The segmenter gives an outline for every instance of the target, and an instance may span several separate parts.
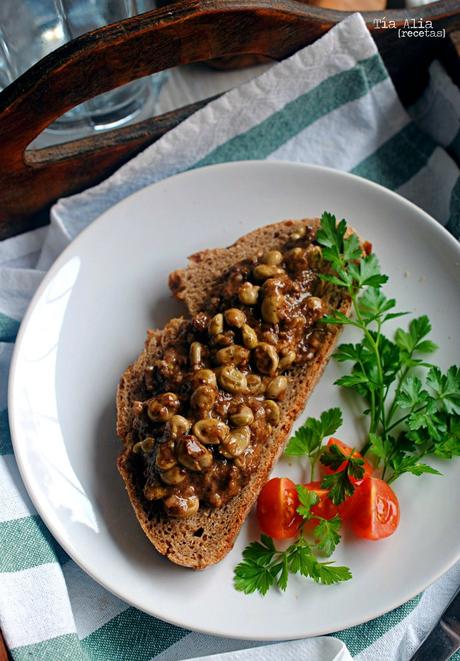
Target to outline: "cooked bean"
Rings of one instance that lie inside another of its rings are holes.
[[[156,467],[161,471],[167,471],[175,466],[177,462],[174,452],[174,443],[166,443],[168,444],[163,444],[158,447],[155,460]]]
[[[200,342],[192,342],[190,346],[189,356],[191,368],[197,370],[201,367],[203,348]]]
[[[247,377],[247,385],[248,389],[251,394],[256,396],[261,395],[265,392],[265,385],[262,380],[260,376],[253,374],[249,374]]]
[[[219,383],[223,389],[232,394],[244,393],[247,389],[247,380],[246,375],[236,368],[230,365],[220,367],[217,374]]]
[[[288,382],[286,376],[277,376],[269,382],[266,390],[266,394],[269,399],[274,400],[278,400],[283,399],[287,388]]]
[[[147,403],[147,409],[148,415],[153,422],[166,422],[177,412],[180,407],[180,402],[177,396],[173,393],[167,392],[150,399]]]
[[[145,498],[150,501],[157,500],[161,499],[167,495],[168,489],[164,486],[158,484],[152,485],[146,484],[143,490],[143,493]]]
[[[212,492],[208,497],[208,501],[211,506],[216,508],[220,508],[222,506],[223,502],[222,496],[217,492]]]
[[[225,346],[230,346],[233,342],[234,344],[234,332],[232,331],[227,331],[219,334],[214,337],[214,342],[216,345],[224,347]]]
[[[197,421],[193,427],[193,433],[203,444],[218,444],[225,439],[229,432],[228,426],[223,422],[214,418],[208,418]]]
[[[307,299],[306,304],[308,308],[308,309],[316,313],[321,313],[322,311],[323,303],[321,298],[313,296],[311,296]]]
[[[268,278],[262,285],[262,293],[264,296],[277,295],[284,291],[289,281],[288,276],[284,275],[285,276],[280,276]]]
[[[276,402],[272,400],[265,400],[263,404],[265,411],[267,422],[272,425],[278,425],[280,418],[280,413],[279,408]]]
[[[300,247],[296,247],[292,249],[291,249],[288,254],[288,258],[292,260],[298,260],[298,259],[303,257],[305,253],[304,249]]]
[[[180,440],[177,446],[177,460],[186,468],[195,472],[199,472],[211,466],[213,459],[212,453],[201,443],[198,440],[194,435],[187,435]]]
[[[249,426],[243,426],[236,429],[232,430],[225,440],[225,443],[220,446],[220,451],[226,458],[230,458],[240,456],[246,449],[250,443],[251,433]]]
[[[221,349],[216,352],[216,360],[218,364],[225,365],[229,364],[240,365],[244,365],[248,363],[249,357],[249,349],[234,344],[227,347]]]
[[[279,358],[276,349],[271,345],[265,342],[260,342],[253,352],[255,361],[257,368],[262,374],[273,375],[275,374],[279,363]]]
[[[217,384],[216,377],[213,371],[209,369],[199,369],[193,373],[192,378],[192,383],[195,388],[201,385],[206,385],[216,387]]]
[[[279,371],[283,371],[290,368],[292,366],[296,359],[296,355],[295,351],[291,350],[284,356],[280,358],[279,366],[278,367]]]
[[[240,328],[246,323],[246,317],[245,313],[237,308],[231,308],[225,311],[224,316],[225,320],[228,325],[233,327]]]
[[[265,321],[269,323],[279,323],[281,317],[280,314],[284,301],[284,296],[280,294],[274,294],[265,296],[262,303],[261,310],[262,316]]]
[[[302,271],[308,268],[308,263],[305,249],[300,247],[296,247],[289,251],[286,258],[289,268],[295,271]]]
[[[178,494],[172,494],[163,500],[167,514],[172,517],[179,518],[187,518],[192,516],[199,510],[199,500],[197,496],[193,495],[185,497]]]
[[[246,348],[251,349],[255,348],[258,342],[258,338],[256,333],[252,327],[245,323],[242,328],[242,335],[243,343]]]
[[[186,473],[184,469],[183,469],[178,466],[175,466],[167,471],[160,473],[160,479],[165,483],[169,485],[175,485],[179,484],[184,481],[186,477]]]
[[[143,440],[138,442],[133,446],[132,451],[137,454],[142,452],[145,453],[150,453],[154,449],[155,443],[155,439],[151,437],[147,437]]]
[[[278,335],[273,328],[268,328],[261,333],[260,340],[262,342],[267,342],[267,343],[276,347],[278,343],[279,339]]]
[[[291,240],[298,240],[304,237],[306,233],[306,227],[302,225],[298,225],[291,234],[290,237]]]
[[[237,412],[233,413],[230,417],[231,424],[237,427],[240,427],[253,424],[254,419],[254,415],[252,409],[248,406],[244,405],[239,408]]]
[[[322,342],[321,338],[314,334],[312,334],[309,339],[308,342],[310,348],[317,349],[321,346]]]
[[[270,250],[263,255],[262,260],[263,263],[273,266],[278,266],[283,260],[283,254],[278,250]]]
[[[257,303],[260,287],[252,285],[250,282],[246,282],[241,285],[238,291],[238,295],[239,299],[243,304],[248,305],[254,305]]]
[[[193,392],[190,400],[192,407],[199,410],[201,417],[205,417],[205,414],[209,412],[212,408],[216,400],[217,396],[217,392],[215,388],[207,385],[197,387]]]
[[[322,260],[322,250],[320,246],[310,245],[307,249],[307,253],[306,251],[309,266],[312,268],[317,269],[321,266]]]
[[[217,313],[211,320],[208,327],[208,331],[210,335],[215,336],[223,332],[224,322],[224,318],[222,313]]]
[[[256,280],[262,281],[275,276],[278,275],[284,274],[284,270],[277,266],[265,264],[259,264],[253,269],[253,274]]]
[[[167,427],[169,434],[172,439],[175,439],[179,437],[184,434],[187,434],[191,427],[191,422],[186,418],[180,415],[175,415],[167,422]]]

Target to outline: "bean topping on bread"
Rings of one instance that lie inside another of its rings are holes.
[[[347,312],[349,303],[339,290],[319,277],[324,268],[320,247],[315,242],[318,221],[287,221],[251,233],[229,248],[192,255],[188,269],[170,274],[170,287],[177,298],[186,302],[192,317],[172,320],[163,331],[150,331],[143,354],[122,378],[118,394],[118,432],[125,445],[118,465],[142,527],[158,550],[180,564],[199,568],[218,560],[230,549],[236,533],[279,454],[295,419],[326,363],[339,330],[319,322],[332,308]],[[204,550],[213,540],[218,528],[222,537],[207,558]]]

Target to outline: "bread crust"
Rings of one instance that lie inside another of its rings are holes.
[[[280,407],[281,417],[266,445],[257,470],[238,494],[220,509],[202,508],[192,517],[185,519],[168,518],[160,508],[144,499],[141,486],[136,480],[136,471],[132,464],[131,441],[132,416],[131,405],[141,388],[144,367],[161,354],[162,344],[174,339],[183,319],[173,319],[160,331],[150,332],[144,350],[133,364],[123,374],[117,392],[117,433],[124,445],[118,460],[118,469],[123,479],[131,502],[141,527],[158,552],[176,564],[197,569],[219,562],[232,548],[239,531],[283,449],[295,420],[305,407],[307,400],[324,370],[341,330],[340,326],[331,326],[324,342],[314,361],[305,366],[298,366],[290,371],[286,396]],[[260,250],[282,247],[295,226],[307,223],[317,228],[319,219],[296,221],[289,220],[263,227],[241,238],[228,248],[201,251],[190,257],[188,268],[171,273],[169,281],[171,289],[176,298],[185,302],[191,315],[195,314],[202,308],[205,301],[212,293],[212,283],[235,263],[253,256]],[[349,314],[350,302],[347,296],[331,288],[329,304],[345,314]]]

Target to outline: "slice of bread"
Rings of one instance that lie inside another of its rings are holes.
[[[144,368],[162,354],[162,346],[176,336],[182,319],[173,319],[162,330],[149,333],[144,350],[135,362],[123,374],[117,393],[117,432],[125,446],[118,460],[118,467],[137,517],[145,533],[157,550],[173,562],[183,566],[199,569],[218,562],[231,550],[240,529],[283,449],[295,420],[305,407],[307,400],[324,369],[335,345],[341,326],[329,326],[322,345],[313,360],[306,365],[295,367],[288,372],[288,387],[285,399],[279,403],[281,415],[279,423],[268,440],[257,469],[240,492],[220,509],[202,507],[191,518],[181,519],[167,517],[158,505],[145,500],[142,489],[143,485],[136,457],[131,451],[132,441],[132,402],[142,396]],[[216,283],[233,265],[262,251],[284,247],[294,227],[307,224],[317,228],[320,222],[316,220],[286,221],[263,227],[248,234],[228,248],[206,250],[190,256],[188,268],[170,274],[170,288],[175,296],[186,303],[189,313],[193,315],[200,311],[211,296]],[[349,314],[350,302],[347,296],[337,288],[328,285],[324,287],[323,298],[331,308]]]

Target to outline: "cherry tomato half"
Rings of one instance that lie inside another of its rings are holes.
[[[345,501],[344,505],[348,502],[348,516],[353,531],[357,537],[372,540],[378,540],[389,536],[394,533],[399,523],[400,517],[400,511],[398,499],[389,485],[384,481],[378,478],[371,477],[364,480],[361,485],[357,487],[352,497]]]
[[[294,484],[289,478],[279,478],[275,477],[268,481],[264,486],[259,496],[257,504],[257,516],[260,528],[266,534],[275,539],[287,539],[297,535],[302,519],[296,510],[299,505],[298,495]]]
[[[330,520],[338,513],[338,509],[328,497],[329,490],[321,487],[321,481],[314,481],[304,485],[308,490],[315,491],[319,499],[319,501],[311,508],[311,512],[326,519]]]
[[[327,444],[328,447],[335,445],[341,450],[344,455],[349,456],[352,454],[353,458],[358,458],[363,459],[364,463],[363,467],[364,471],[363,478],[357,479],[350,475],[350,481],[356,486],[362,483],[365,478],[371,476],[373,471],[373,467],[358,451],[354,450],[348,445],[344,443],[340,440],[335,438],[330,438]],[[344,470],[346,465],[346,461],[345,459],[336,470],[323,466],[322,467],[324,474],[332,474]]]

